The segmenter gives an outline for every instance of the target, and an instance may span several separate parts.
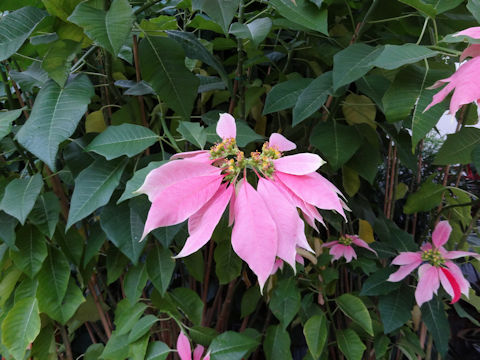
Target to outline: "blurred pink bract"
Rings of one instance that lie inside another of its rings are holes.
[[[438,223],[433,232],[432,237],[433,246],[429,243],[424,244],[419,252],[403,252],[392,260],[392,265],[400,265],[399,269],[389,277],[388,281],[396,282],[402,280],[415,269],[419,267],[418,274],[419,278],[415,294],[416,301],[419,306],[431,300],[441,284],[445,290],[452,298],[452,304],[459,300],[462,293],[468,297],[468,292],[470,287],[469,283],[464,277],[460,268],[450,260],[466,256],[472,256],[478,259],[479,255],[475,253],[463,251],[447,251],[443,246],[448,240],[452,229],[447,220]]]
[[[315,221],[324,222],[317,209],[334,210],[344,216],[344,204],[339,189],[315,171],[325,162],[318,155],[307,153],[283,156],[283,152],[294,150],[297,146],[279,134],[273,133],[260,151],[254,151],[248,159],[236,144],[236,127],[234,118],[228,114],[221,114],[216,130],[222,141],[210,149],[176,154],[170,162],[150,172],[138,192],[147,194],[152,203],[142,238],[155,228],[178,224],[188,219],[189,237],[177,257],[187,256],[198,250],[209,241],[222,215],[229,203],[230,223],[233,227],[231,240],[233,249],[249,266],[257,276],[261,289],[272,272],[277,257],[294,267],[298,247],[311,251],[304,232],[304,224],[296,208],[300,209],[306,222],[316,229]],[[247,169],[259,178],[256,189],[247,181]]]
[[[189,340],[183,332],[180,333],[177,340],[177,348],[178,354],[181,360],[192,360],[192,356],[191,347]],[[208,353],[202,358],[204,351],[204,347],[200,345],[197,345],[193,353],[193,360],[210,360],[210,354]]]
[[[330,248],[330,253],[333,257],[332,262],[339,259],[343,256],[348,264],[353,258],[358,258],[352,244],[366,249],[376,254],[377,255],[376,251],[371,248],[366,242],[356,235],[344,235],[338,239],[340,240],[328,242],[322,245],[324,247]]]

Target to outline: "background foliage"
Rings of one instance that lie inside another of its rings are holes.
[[[442,293],[419,309],[414,303],[412,282],[388,283],[390,259],[400,251],[415,251],[440,217],[448,219],[454,230],[448,248],[467,249],[480,245],[475,233],[479,214],[475,183],[461,175],[465,165],[479,162],[480,130],[469,126],[478,122],[475,106],[465,106],[459,113],[457,131],[442,144],[425,138],[449,106],[446,101],[423,113],[434,92],[427,87],[453,73],[465,39],[452,40],[448,35],[480,22],[480,1],[453,0],[170,0],[2,0],[0,26],[0,108],[0,217],[0,352],[6,359],[73,359],[83,354],[85,359],[171,359],[181,325],[194,343],[208,346],[213,360],[256,359],[413,359],[418,357],[477,358],[474,327],[479,325],[478,274],[471,264],[461,266],[475,290],[452,307]],[[174,260],[188,234],[185,224],[156,230],[147,240],[139,243],[149,205],[146,196],[133,196],[149,171],[164,163],[173,152],[207,148],[218,139],[214,131],[219,112],[231,112],[237,119],[239,145],[252,151],[274,130],[297,142],[300,151],[318,152],[328,163],[320,169],[348,195],[349,223],[328,212],[322,213],[328,226],[307,235],[317,256],[305,254],[306,264],[298,267],[296,276],[288,266],[269,279],[262,297],[251,273],[233,252],[226,223],[221,223],[208,246],[185,259]],[[330,263],[330,256],[320,248],[321,243],[342,233],[358,233],[380,254],[378,259],[366,251],[350,264]]]

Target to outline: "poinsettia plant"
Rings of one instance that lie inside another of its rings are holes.
[[[176,359],[213,360],[268,359],[451,359],[477,357],[480,298],[478,237],[479,202],[480,132],[478,128],[480,5],[477,0],[211,0],[4,0],[0,1],[0,305],[0,356],[5,359]]]

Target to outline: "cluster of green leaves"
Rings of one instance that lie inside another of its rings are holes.
[[[421,145],[448,107],[447,100],[424,112],[435,91],[427,87],[454,72],[458,54],[466,44],[446,36],[480,22],[480,3],[475,0],[160,0],[2,0],[0,4],[0,181],[0,352],[4,358],[67,359],[167,359],[182,328],[196,344],[207,346],[213,360],[232,360],[245,358],[292,359],[293,351],[303,353],[304,359],[413,359],[426,354],[418,332],[421,315],[437,354],[446,355],[450,338],[447,312],[479,324],[459,303],[453,308],[445,306],[443,293],[419,309],[414,305],[413,288],[406,283],[392,283],[385,281],[395,269],[385,266],[399,251],[416,251],[437,218],[445,215],[453,227],[449,248],[468,249],[467,239],[478,217],[471,214],[476,197],[442,177],[429,160],[419,169],[419,158],[431,159]],[[362,250],[351,264],[330,265],[331,257],[322,249],[319,235],[308,229],[307,236],[316,254],[304,254],[306,265],[298,265],[295,273],[286,267],[270,278],[262,296],[251,273],[231,249],[229,229],[223,219],[207,248],[184,259],[172,259],[188,237],[185,224],[155,230],[144,242],[140,241],[149,205],[148,198],[134,194],[150,171],[165,163],[172,152],[207,148],[218,140],[214,127],[220,112],[232,112],[237,119],[237,143],[251,151],[272,132],[282,132],[303,151],[316,151],[328,162],[321,170],[345,192],[351,209],[349,224],[329,212],[322,212],[328,230],[319,230],[323,240],[341,233],[359,233],[378,253],[378,259]],[[471,105],[462,114],[462,127],[442,144],[432,162],[439,166],[474,163],[480,168],[480,130],[471,127],[479,118]],[[89,334],[91,342],[79,350],[71,345],[83,334]],[[480,298],[472,293],[468,302],[480,312]],[[417,232],[408,233],[418,219]]]

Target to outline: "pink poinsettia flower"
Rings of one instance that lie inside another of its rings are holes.
[[[191,346],[189,340],[183,332],[180,332],[177,341],[177,348],[178,354],[181,360],[192,360],[192,355]],[[193,360],[210,360],[210,353],[208,353],[202,358],[204,351],[204,347],[200,345],[197,345],[193,353]]]
[[[353,258],[358,258],[352,244],[366,249],[374,253],[377,255],[376,251],[371,248],[366,242],[356,235],[346,235],[340,236],[339,240],[335,241],[328,242],[323,244],[322,247],[330,248],[329,254],[333,256],[332,262],[339,259],[343,256],[345,259],[348,264]]]
[[[461,251],[447,251],[443,246],[448,240],[452,229],[447,220],[438,223],[433,232],[432,237],[433,246],[429,243],[424,244],[419,252],[403,252],[392,260],[392,265],[400,265],[399,269],[389,277],[388,281],[395,282],[400,281],[418,267],[418,273],[419,279],[415,294],[416,301],[419,306],[431,300],[441,284],[445,290],[452,298],[452,304],[459,300],[462,294],[468,297],[468,292],[470,287],[469,283],[464,277],[460,268],[450,260],[467,256],[472,256],[479,259],[479,255],[473,252]]]
[[[449,111],[453,116],[461,106],[473,102],[477,102],[480,98],[480,83],[476,80],[480,74],[480,48],[480,44],[471,44],[461,53],[460,62],[468,57],[472,57],[472,59],[461,65],[453,75],[445,79],[440,80],[434,83],[429,89],[439,88],[445,84],[448,84],[434,96],[432,102],[428,105],[424,111],[443,101],[448,94],[453,91]],[[475,39],[480,39],[480,27],[472,27],[456,33],[454,36],[466,36]]]
[[[316,229],[315,221],[324,222],[317,209],[335,210],[344,217],[344,206],[339,189],[315,171],[325,162],[317,155],[305,153],[283,156],[283,152],[294,150],[297,146],[278,133],[272,134],[260,151],[252,152],[248,158],[236,145],[236,127],[234,118],[228,114],[221,114],[216,130],[222,140],[210,149],[176,154],[170,162],[150,172],[138,192],[147,194],[152,203],[145,226],[142,239],[155,228],[177,224],[188,219],[189,237],[177,257],[187,256],[198,250],[209,241],[228,204],[230,223],[233,227],[231,240],[234,251],[246,262],[257,277],[261,288],[272,272],[276,260],[280,259],[295,268],[297,247],[312,251],[304,232],[304,224],[296,208],[300,209],[306,222]],[[256,190],[247,180],[247,169],[258,177]]]

